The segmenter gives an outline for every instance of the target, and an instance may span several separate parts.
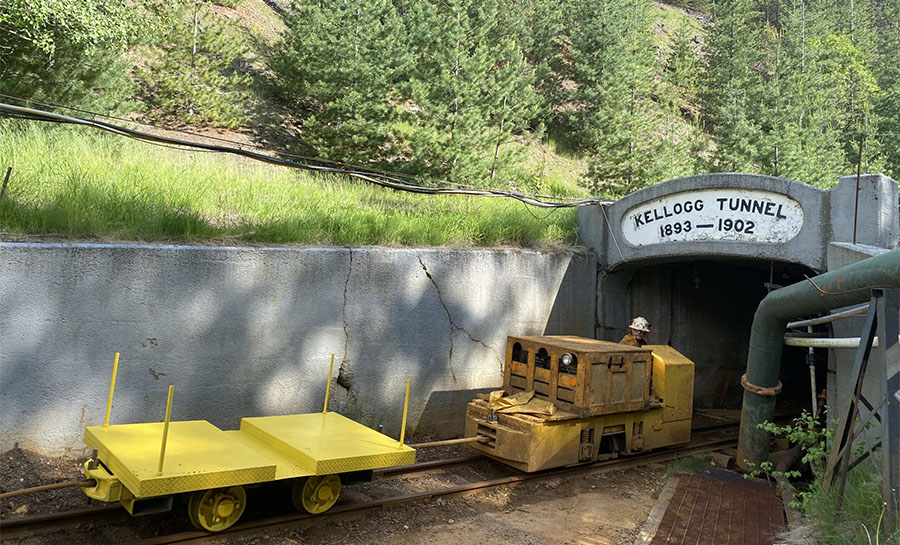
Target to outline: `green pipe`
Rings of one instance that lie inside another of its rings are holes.
[[[755,314],[751,331],[746,377],[750,384],[770,389],[778,385],[784,336],[787,323],[800,317],[827,312],[833,309],[870,301],[872,287],[900,287],[900,248],[864,260],[769,293],[761,302]],[[746,470],[756,467],[768,459],[769,434],[757,428],[759,424],[772,420],[776,396],[766,396],[744,390],[738,449],[736,460],[738,466]]]

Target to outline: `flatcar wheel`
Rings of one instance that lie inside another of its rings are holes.
[[[335,504],[340,494],[341,483],[338,475],[324,475],[298,479],[294,483],[292,493],[293,505],[299,510],[304,510],[312,514],[317,514],[325,512]]]
[[[191,523],[198,529],[216,532],[224,530],[236,523],[243,513],[246,505],[246,493],[241,485],[233,487],[203,490],[193,492],[188,503],[188,513]]]

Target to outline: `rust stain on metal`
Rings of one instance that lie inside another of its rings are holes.
[[[747,481],[737,474],[721,471],[715,471],[708,474],[680,475],[677,487],[655,535],[649,545],[727,545],[731,544],[754,545],[773,545],[776,535],[785,530],[782,503],[776,488],[763,483]]]

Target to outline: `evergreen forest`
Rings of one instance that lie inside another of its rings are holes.
[[[858,169],[900,178],[900,0],[490,0],[128,0],[121,2],[78,0],[3,0],[0,13],[0,101],[71,113],[58,107],[77,108],[83,117],[98,113],[172,129],[211,130],[305,158],[416,176],[417,183],[452,182],[470,186],[559,193],[545,174],[547,154],[578,159],[577,192],[615,198],[668,179],[707,172],[750,172],[784,177],[827,188]]]

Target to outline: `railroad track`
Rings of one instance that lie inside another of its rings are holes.
[[[4,540],[18,539],[66,530],[83,525],[93,526],[130,519],[130,515],[118,504],[97,507],[43,514],[5,520],[0,520],[0,531]],[[418,463],[409,465],[393,467],[372,471],[376,479],[397,475],[415,476],[444,467],[486,459],[480,455],[471,455],[462,457]],[[201,532],[194,532],[198,534],[211,535]]]
[[[503,477],[358,503],[336,506],[323,514],[295,513],[242,522],[224,531],[213,534],[197,531],[189,531],[136,540],[129,545],[164,545],[180,543],[200,543],[221,537],[242,535],[285,527],[314,517],[318,519],[437,498],[470,495],[486,489],[501,487],[514,487],[531,481],[627,469],[653,463],[667,462],[678,458],[720,449],[735,445],[737,426],[724,425],[695,431],[695,437],[686,445],[638,455],[590,464],[527,474],[518,473]],[[93,526],[123,520],[130,516],[118,505],[98,508],[27,517],[0,522],[0,527],[4,540],[20,539],[59,531],[86,524]],[[376,479],[396,475],[411,477],[453,465],[486,459],[480,455],[401,466],[374,471]]]

